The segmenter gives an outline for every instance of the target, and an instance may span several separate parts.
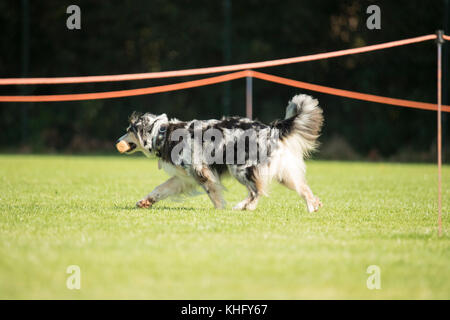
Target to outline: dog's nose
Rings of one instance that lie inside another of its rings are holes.
[[[117,139],[116,144],[117,144],[123,140],[127,135],[128,134],[125,134],[123,135]]]

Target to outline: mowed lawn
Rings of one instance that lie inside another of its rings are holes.
[[[437,170],[435,165],[308,161],[308,181],[313,191],[322,199],[324,206],[318,213],[308,213],[302,199],[292,192],[274,183],[269,198],[264,198],[255,212],[238,212],[230,210],[214,210],[206,195],[191,197],[179,202],[168,200],[158,203],[151,209],[135,209],[134,203],[167,178],[165,173],[157,169],[156,161],[144,157],[114,156],[109,157],[2,155],[0,159],[0,299],[51,299],[131,298],[146,299],[355,299],[450,298],[450,235],[449,230],[450,166],[443,167],[443,237],[437,237]],[[227,177],[224,182],[228,190],[225,194],[228,209],[246,195],[245,188]],[[66,286],[68,265],[78,265],[81,271],[81,290],[69,290]],[[366,268],[371,265],[379,266],[381,273],[381,290],[368,290]]]

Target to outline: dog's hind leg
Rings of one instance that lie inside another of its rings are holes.
[[[318,210],[322,205],[321,201],[316,197],[313,194],[311,190],[307,184],[305,178],[305,173],[306,169],[305,165],[303,161],[299,162],[294,158],[296,157],[289,153],[285,154],[284,161],[283,165],[278,164],[277,168],[282,170],[278,170],[277,180],[282,184],[288,188],[295,191],[305,200],[307,208],[309,212],[314,212]]]
[[[318,210],[322,205],[320,199],[313,195],[312,191],[306,183],[303,177],[303,174],[293,174],[291,171],[291,174],[285,174],[280,181],[283,185],[297,192],[305,201],[309,212],[314,212]]]
[[[260,196],[263,192],[264,187],[262,181],[258,176],[255,171],[256,170],[254,167],[246,168],[240,168],[237,166],[230,166],[229,169],[230,173],[241,183],[247,187],[248,191],[248,197],[234,206],[232,210],[255,210],[257,206]]]
[[[176,176],[173,176],[165,182],[157,187],[150,193],[145,197],[136,203],[136,206],[140,208],[150,208],[153,204],[170,196],[179,194],[193,187],[185,183],[183,180]]]
[[[314,196],[309,186],[304,182],[305,183],[300,184],[300,185],[296,191],[304,198],[309,212],[314,212],[318,211],[321,206],[322,208],[322,203],[318,197]]]
[[[247,198],[235,205],[232,209],[235,210],[255,210],[259,199],[259,195],[256,191],[251,189],[252,188],[247,187],[249,191],[249,194]]]

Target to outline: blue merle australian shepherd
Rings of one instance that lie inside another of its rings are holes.
[[[314,196],[305,179],[306,168],[304,160],[317,146],[317,141],[323,122],[323,116],[317,100],[307,95],[301,94],[293,97],[287,106],[285,118],[266,125],[258,121],[236,117],[225,117],[220,120],[194,120],[186,122],[175,119],[169,120],[166,114],[158,115],[147,113],[139,115],[135,113],[130,117],[130,124],[125,134],[117,142],[117,148],[120,152],[128,154],[140,151],[149,157],[152,153],[159,158],[158,167],[164,169],[171,177],[135,204],[141,208],[149,208],[155,203],[168,197],[183,194],[189,194],[199,186],[203,188],[216,208],[224,208],[225,204],[222,194],[223,188],[221,181],[223,174],[228,172],[248,189],[248,197],[232,208],[238,210],[255,210],[259,197],[266,194],[267,186],[273,178],[288,188],[296,191],[305,201],[309,212],[317,211],[322,205],[320,200]]]

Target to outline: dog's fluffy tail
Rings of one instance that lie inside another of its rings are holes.
[[[303,156],[307,156],[318,147],[318,137],[319,137],[323,122],[323,112],[319,105],[318,100],[308,95],[300,94],[293,97],[286,108],[286,115],[284,120],[277,122],[282,135],[282,140],[289,144],[290,149],[294,148],[301,152]]]

